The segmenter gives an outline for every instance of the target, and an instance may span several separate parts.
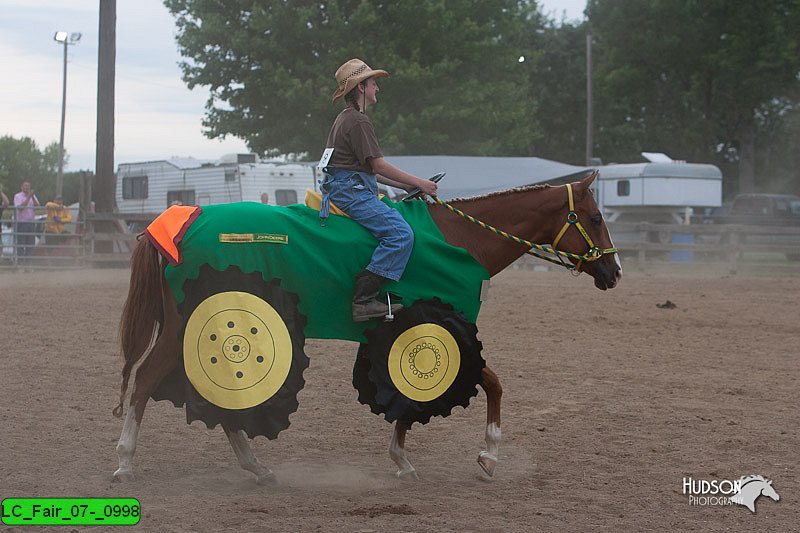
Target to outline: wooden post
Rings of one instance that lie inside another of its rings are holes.
[[[729,241],[728,243],[730,251],[728,255],[729,259],[730,269],[729,273],[733,275],[737,274],[739,267],[739,262],[742,252],[740,244],[741,242],[741,226],[735,226],[729,234]]]
[[[96,185],[96,211],[109,213],[113,212],[115,207],[114,148],[114,110],[115,88],[115,36],[116,14],[116,0],[99,0],[99,27],[97,113],[96,164],[97,187]]]
[[[639,236],[640,234],[639,242],[640,244],[638,252],[638,260],[640,269],[644,269],[644,264],[646,257],[646,253],[645,248],[649,240],[649,236],[650,232],[648,231],[646,222],[639,225]]]

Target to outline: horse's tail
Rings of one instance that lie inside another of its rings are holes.
[[[149,240],[140,235],[138,244],[133,251],[131,259],[131,277],[129,291],[123,310],[119,330],[122,354],[124,359],[121,390],[119,403],[112,412],[116,418],[123,415],[123,405],[127,390],[130,376],[134,366],[145,353],[150,345],[155,324],[163,325],[163,309],[161,287],[161,269],[159,261],[159,253]]]

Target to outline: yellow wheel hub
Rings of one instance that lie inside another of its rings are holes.
[[[288,329],[278,313],[270,304],[254,295],[245,292],[229,291],[211,296],[199,304],[188,320],[184,336],[184,363],[187,376],[200,395],[211,403],[226,409],[243,409],[259,405],[274,395],[284,383],[290,370],[292,359],[292,344]]]
[[[456,340],[445,328],[433,323],[425,323],[410,328],[400,334],[394,342],[389,352],[388,365],[390,377],[396,388],[408,398],[418,401],[431,401],[442,395],[453,383],[458,373],[460,365],[460,353]]]

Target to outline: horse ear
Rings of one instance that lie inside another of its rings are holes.
[[[591,185],[594,181],[598,175],[598,171],[594,169],[594,171],[580,181],[579,180],[578,184],[576,188],[583,191],[588,190]]]

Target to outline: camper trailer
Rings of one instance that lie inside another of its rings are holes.
[[[245,201],[260,202],[275,205],[287,205],[303,202],[306,189],[316,190],[315,169],[310,165],[259,162],[255,154],[234,154],[215,161],[200,160],[191,158],[175,158],[166,160],[119,164],[116,187],[116,199],[119,213],[159,213],[177,202],[186,205],[204,205]]]
[[[706,208],[719,207],[722,202],[722,173],[715,165],[679,162],[668,160],[644,163],[607,165],[599,167],[599,178],[596,183],[598,203],[608,222],[685,223],[694,212],[701,212]]]

